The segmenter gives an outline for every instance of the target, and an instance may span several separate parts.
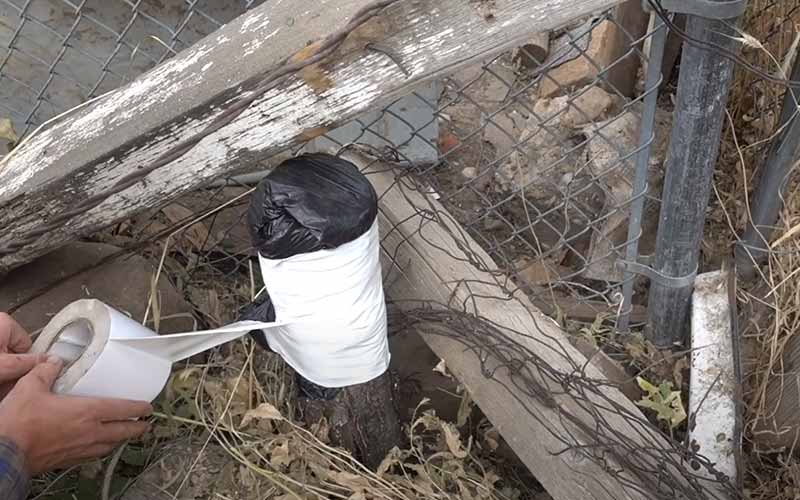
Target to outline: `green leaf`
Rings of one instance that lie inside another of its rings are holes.
[[[640,388],[644,391],[651,395],[657,392],[657,388],[645,379],[641,377],[637,377],[637,382]]]
[[[687,417],[685,409],[682,402],[680,390],[673,390],[672,382],[664,382],[657,387],[641,377],[637,377],[637,383],[647,394],[636,404],[641,407],[649,409],[656,412],[657,419],[666,421],[670,427],[672,429],[681,424]]]

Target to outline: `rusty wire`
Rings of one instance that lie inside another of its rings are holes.
[[[637,118],[644,95],[657,89],[661,82],[652,82],[630,95],[609,79],[607,71],[628,59],[647,60],[641,45],[653,34],[631,35],[606,12],[561,31],[562,44],[535,69],[519,69],[508,53],[484,62],[472,77],[449,76],[434,99],[417,91],[411,98],[431,111],[430,123],[411,123],[398,103],[354,122],[361,133],[344,141],[331,133],[326,139],[341,147],[357,142],[393,165],[397,180],[393,188],[437,197],[446,210],[441,212],[430,205],[416,207],[421,226],[455,220],[466,234],[450,233],[462,253],[453,257],[496,275],[498,283],[493,284],[496,300],[530,300],[571,331],[587,318],[574,318],[564,303],[585,307],[589,315],[613,321],[622,309],[644,304],[645,287],[637,280],[638,295],[622,297],[623,279],[587,278],[593,265],[608,260],[612,269],[633,241],[605,234],[604,226],[614,217],[624,217],[635,199],[644,197],[649,211],[658,210],[657,184],[643,193],[631,193],[620,199],[616,179],[631,179],[636,154],[653,146],[653,139],[624,141],[614,132],[619,124]],[[393,329],[411,329],[454,339],[480,360],[483,375],[492,381],[501,370],[511,375],[512,385],[496,384],[514,398],[523,395],[558,413],[559,422],[553,425],[532,407],[526,416],[543,424],[563,445],[552,454],[572,453],[601,465],[630,494],[647,498],[707,499],[740,496],[734,486],[715,472],[712,464],[689,447],[667,437],[651,423],[607,396],[608,382],[587,377],[585,368],[560,349],[561,338],[533,349],[521,342],[522,334],[486,320],[472,301],[457,303],[422,302],[390,317]],[[257,98],[295,72],[333,54],[349,32],[397,0],[383,0],[356,14],[349,24],[321,42],[313,56],[297,63],[288,60],[263,76],[255,92],[234,102],[194,137],[179,144],[147,166],[118,182],[112,189],[58,215],[29,234],[27,239],[0,249],[1,256],[12,252],[74,215],[95,206],[189,151],[203,138],[233,120]],[[594,61],[588,52],[593,30],[603,22],[626,35],[631,48],[614,62]],[[578,86],[555,81],[552,72],[561,64],[581,57],[599,68],[597,76]],[[565,106],[555,112],[543,114],[529,98],[544,82],[552,82]],[[542,161],[536,176],[506,179],[509,163],[533,164],[537,148],[554,148],[551,156]],[[581,97],[602,90],[617,105],[601,118],[593,117]],[[224,254],[226,273],[246,280],[249,252],[235,255]],[[621,416],[637,431],[634,437],[610,425],[603,416],[611,412]],[[610,156],[599,169],[585,150],[599,143]],[[560,122],[571,111],[587,121],[585,128],[567,130]],[[192,268],[223,268],[209,249]],[[498,99],[487,104],[478,91],[482,85],[493,85],[501,89]],[[533,283],[525,269],[538,265],[550,273],[543,283]],[[542,351],[560,356],[569,370],[557,370],[542,357]],[[475,253],[469,238],[476,240],[498,266],[483,262]],[[406,139],[398,140],[385,134],[385,122],[405,130]],[[493,130],[507,136],[510,145],[501,150],[488,137]],[[526,133],[510,130],[509,115],[522,115]],[[431,161],[420,161],[408,152],[411,145],[428,152]],[[36,99],[26,117],[40,116],[41,98]],[[567,398],[583,415],[572,413],[558,403]],[[456,125],[455,110],[467,111],[470,119]],[[607,245],[604,251],[592,256],[592,245]],[[374,45],[366,49],[381,52],[394,61],[393,55]],[[474,168],[475,176],[459,176],[465,168]],[[14,77],[0,64],[0,78]],[[455,138],[455,145],[442,144],[449,134]],[[663,168],[656,157],[654,171]]]

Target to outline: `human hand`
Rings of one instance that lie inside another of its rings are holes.
[[[52,394],[51,389],[62,368],[62,361],[50,356],[46,361],[37,365],[26,375],[19,380],[0,405],[0,436],[9,438],[23,451],[30,474],[34,474],[75,465],[89,459],[106,455],[122,442],[139,436],[148,430],[149,424],[131,419],[149,415],[153,409],[149,403],[123,400],[76,397]]]
[[[46,357],[40,354],[27,354],[32,345],[29,335],[11,316],[5,313],[0,313],[0,398],[4,397],[11,389],[16,381],[31,370],[34,366],[44,361]]]

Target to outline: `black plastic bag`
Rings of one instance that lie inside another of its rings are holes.
[[[317,153],[302,155],[285,161],[261,181],[251,198],[248,214],[248,225],[254,246],[267,259],[283,259],[299,254],[334,248],[358,238],[369,230],[377,215],[377,194],[367,178],[350,162],[328,154]]]
[[[242,308],[239,315],[238,321],[247,321],[274,322],[276,318],[275,310],[269,295],[264,291],[255,301]],[[256,342],[262,348],[270,352],[272,351],[262,330],[253,330],[248,333]]]

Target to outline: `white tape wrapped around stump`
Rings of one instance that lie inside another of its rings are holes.
[[[304,378],[322,387],[343,387],[367,382],[381,375],[388,369],[390,357],[387,335],[387,321],[380,261],[380,243],[377,219],[368,231],[356,239],[331,250],[322,250],[277,260],[259,257],[262,275],[274,306],[277,319],[284,324],[267,332],[266,337],[272,350],[278,353]]]
[[[100,301],[93,299],[79,300],[65,307],[46,326],[32,347],[32,352],[54,354],[65,360],[66,366],[54,387],[55,393],[82,396],[105,397],[152,401],[166,385],[173,363],[240,337],[254,330],[263,330],[270,346],[307,380],[326,387],[341,387],[369,381],[384,373],[389,363],[386,315],[379,257],[379,238],[377,222],[361,237],[335,249],[307,253],[280,260],[261,259],[262,272],[278,317],[275,322],[241,321],[218,329],[169,335],[159,335]]]

